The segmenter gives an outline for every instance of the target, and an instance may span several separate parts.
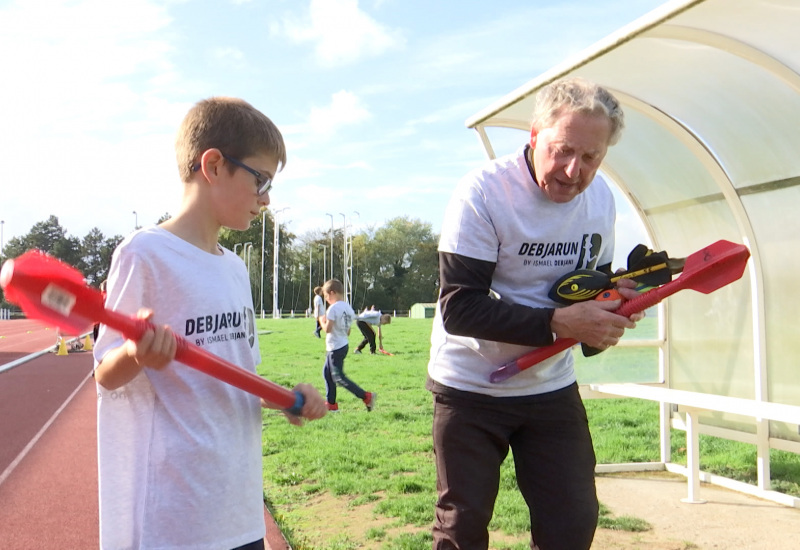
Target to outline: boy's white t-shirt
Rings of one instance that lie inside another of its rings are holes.
[[[598,175],[585,191],[567,203],[556,203],[549,200],[533,179],[522,148],[514,154],[499,158],[468,174],[461,180],[446,209],[438,250],[497,264],[492,277],[491,289],[504,301],[536,308],[560,307],[547,297],[549,289],[560,276],[577,269],[593,269],[613,261],[615,208],[612,194],[606,183]],[[432,344],[428,372],[433,380],[451,388],[494,396],[521,396],[545,393],[563,388],[576,380],[570,350],[558,354],[501,383],[492,384],[488,377],[494,370],[534,349],[530,347],[448,334],[443,327],[440,308],[437,303],[431,338]]]
[[[334,351],[344,346],[349,343],[349,330],[355,319],[355,313],[349,303],[340,300],[330,305],[325,314],[328,322],[332,323],[332,330],[326,334],[326,351]]]
[[[173,362],[161,370],[145,368],[127,385],[111,392],[98,384],[98,441],[101,549],[208,549],[233,548],[264,538],[261,418],[260,399],[181,363]],[[209,254],[158,227],[141,229],[124,240],[114,253],[108,283],[107,307],[133,316],[142,306],[154,310],[154,324],[168,325],[191,343],[252,373],[260,359],[249,280],[243,262],[227,249],[220,255]],[[120,334],[103,326],[93,353],[97,361],[125,341]]]
[[[363,322],[374,325],[380,325],[380,320],[382,313],[380,310],[366,310],[361,313],[357,315],[356,319]]]
[[[319,295],[315,295],[313,299],[313,310],[314,308],[313,314],[315,318],[317,318],[325,314],[325,309],[323,297]]]

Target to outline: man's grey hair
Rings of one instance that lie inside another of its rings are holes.
[[[557,118],[566,112],[572,112],[598,114],[605,114],[611,122],[611,132],[608,145],[615,145],[620,138],[624,125],[624,114],[618,100],[605,88],[587,80],[576,77],[572,77],[555,81],[540,89],[536,96],[536,104],[534,108],[531,128],[541,129],[551,126]]]

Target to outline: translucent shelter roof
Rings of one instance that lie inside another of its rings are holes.
[[[664,378],[668,387],[800,406],[800,378],[797,374],[800,351],[800,293],[793,280],[800,271],[800,11],[799,0],[684,0],[669,2],[589,48],[576,57],[549,70],[468,119],[467,125],[477,130],[491,156],[495,156],[487,127],[527,129],[537,89],[562,76],[579,75],[608,87],[623,103],[627,125],[620,142],[611,148],[600,171],[628,197],[656,248],[679,258],[723,238],[749,246],[752,256],[743,279],[707,296],[686,290],[669,299],[664,316]],[[797,427],[773,426],[785,438],[797,440]]]

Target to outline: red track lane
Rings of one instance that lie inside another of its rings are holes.
[[[12,320],[8,321],[0,321],[0,366],[32,353],[49,348],[55,349],[57,343],[58,333],[53,329],[44,326],[36,321],[28,320]]]
[[[95,431],[96,394],[93,382],[89,379],[78,391],[74,397],[0,486],[0,546],[6,550],[27,550],[35,548],[54,548],[85,549],[98,548],[97,459]]]
[[[0,374],[0,439],[3,443],[0,447],[0,475],[28,444],[92,370],[92,358],[90,352],[82,352],[59,356],[48,353],[13,369]]]
[[[78,352],[63,356],[47,353],[0,374],[0,511],[0,547],[4,550],[26,550],[45,547],[75,549],[98,548],[97,455],[96,432],[96,388],[90,375],[93,361],[91,352]],[[0,367],[16,359],[55,345],[56,333],[30,321],[0,321]],[[288,546],[269,513],[264,510],[268,533],[266,544],[267,550],[288,550]]]

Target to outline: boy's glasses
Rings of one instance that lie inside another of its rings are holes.
[[[272,186],[272,176],[268,174],[262,174],[258,171],[248,166],[242,162],[223,153],[223,157],[231,163],[244,169],[256,177],[257,192],[260,196],[268,193]]]
[[[253,175],[256,179],[257,195],[263,195],[269,192],[272,186],[272,176],[268,174],[263,174],[247,165],[239,160],[229,156],[223,153],[222,156],[231,163],[239,167],[244,169]],[[198,171],[201,166],[199,163],[193,166],[193,171]]]

